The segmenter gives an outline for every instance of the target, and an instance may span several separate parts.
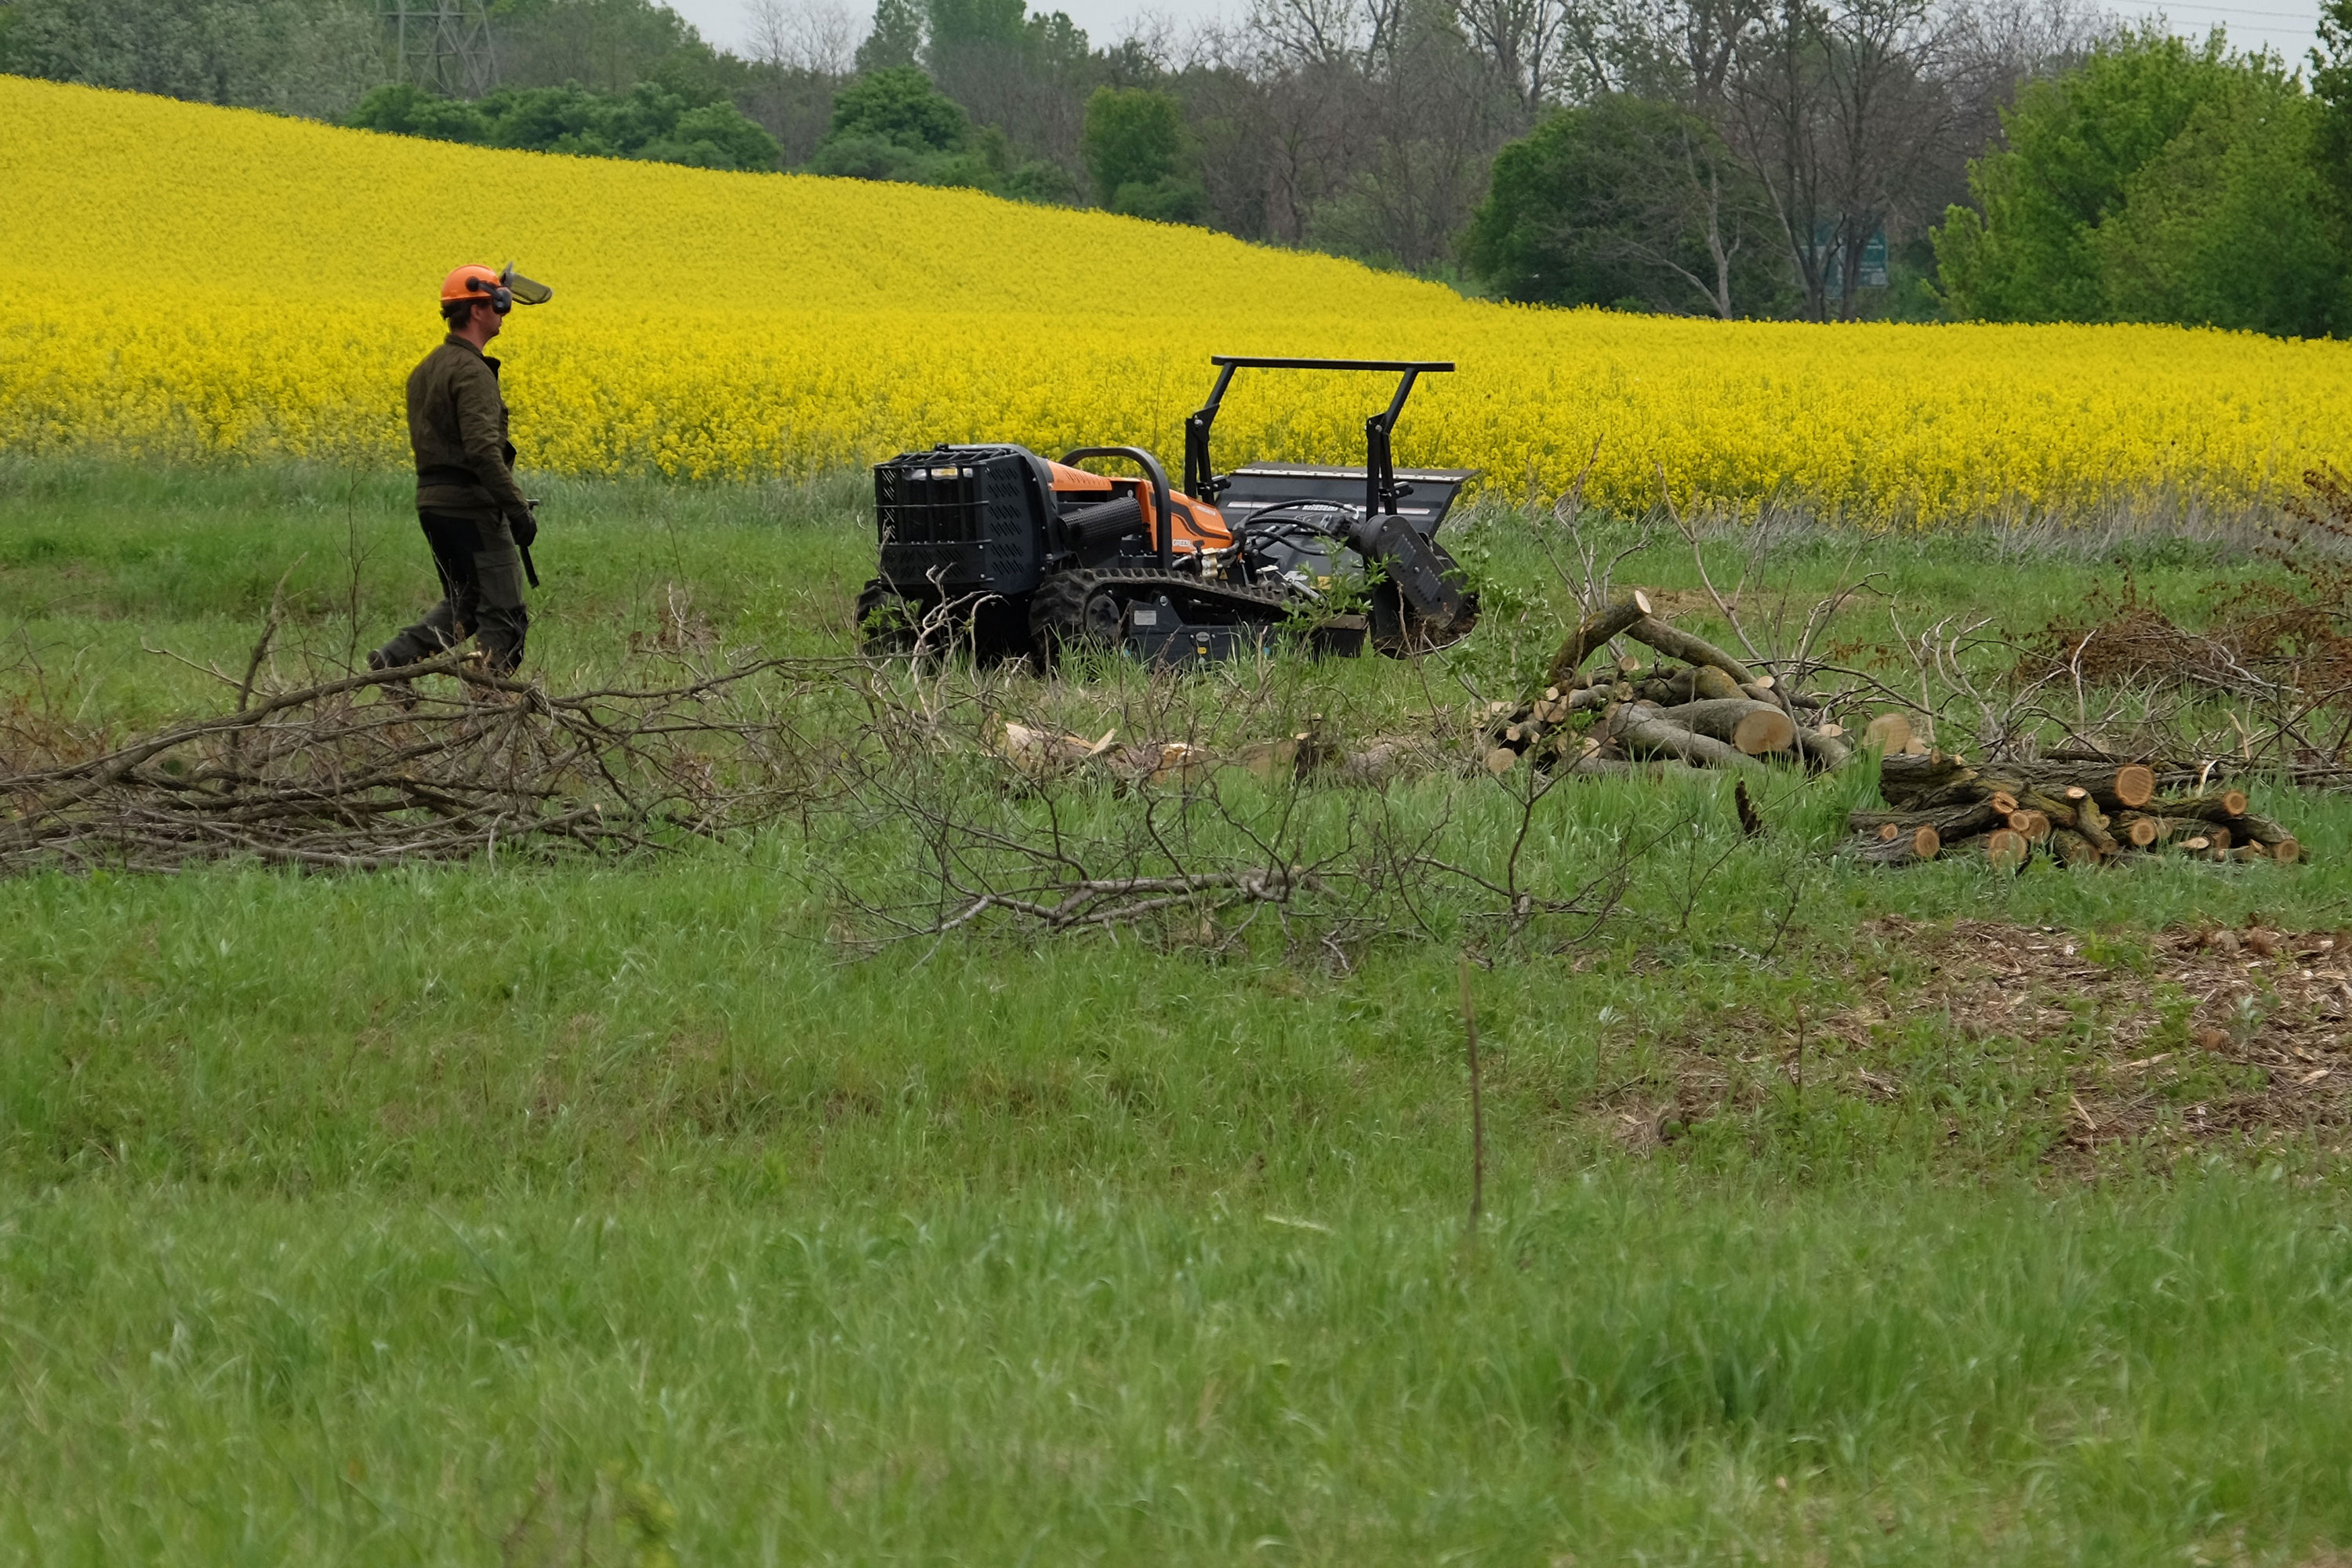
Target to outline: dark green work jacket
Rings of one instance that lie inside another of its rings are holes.
[[[527,515],[527,503],[511,473],[516,450],[509,440],[509,415],[499,386],[499,360],[487,357],[468,341],[451,333],[415,369],[406,384],[407,416],[418,480],[417,507],[483,517]]]

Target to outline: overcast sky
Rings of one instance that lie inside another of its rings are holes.
[[[2200,37],[2215,24],[2225,27],[2233,44],[2245,49],[2266,44],[2284,57],[2289,67],[2300,67],[2316,41],[2316,0],[2216,0],[2211,5],[2174,0],[2160,5],[2143,0],[2109,0],[2109,8],[2128,18],[2168,16],[2174,30]],[[1033,0],[1032,10],[1066,10],[1098,47],[1127,37],[1140,19],[1155,18],[1177,29],[1238,14],[1242,0],[1153,0],[1148,6],[1130,0]],[[745,0],[667,0],[711,42],[724,47],[740,48],[748,34]],[[814,0],[817,4],[836,4],[870,15],[870,0]]]
[[[2166,5],[2110,4],[2109,8],[2128,18],[2168,16],[2174,31],[2200,37],[2216,24],[2224,27],[2233,47],[2250,49],[2265,44],[2281,55],[2291,68],[2306,66],[2305,56],[2316,44],[2317,5],[2310,0],[2227,0],[2212,5],[2188,4],[2186,0],[2171,0]]]
[[[1066,11],[1097,47],[1118,42],[1147,14],[1181,28],[1236,11],[1239,6],[1225,0],[1153,0],[1147,5],[1130,0],[1032,0],[1031,11]],[[740,47],[749,30],[745,0],[662,0],[696,26],[707,41],[724,47]],[[871,15],[872,0],[837,0],[838,4],[865,17]]]

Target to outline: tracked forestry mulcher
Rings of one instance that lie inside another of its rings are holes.
[[[1453,371],[1452,363],[1213,356],[1217,376],[1207,404],[1186,420],[1183,484],[1177,489],[1150,452],[1127,446],[1079,447],[1054,462],[1013,444],[954,445],[900,455],[876,467],[879,571],[857,600],[860,643],[874,652],[911,648],[924,626],[957,627],[982,658],[1053,659],[1069,649],[1124,649],[1150,662],[1180,663],[1255,653],[1289,626],[1323,652],[1357,654],[1366,644],[1396,658],[1444,647],[1468,634],[1477,616],[1476,600],[1433,535],[1472,471],[1395,469],[1391,433],[1419,375]],[[1236,370],[1385,371],[1402,376],[1388,405],[1366,419],[1366,462],[1359,468],[1260,461],[1217,474],[1211,458],[1211,429]],[[1136,472],[1104,476],[1081,465],[1112,460]]]

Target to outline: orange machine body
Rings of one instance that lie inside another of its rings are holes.
[[[1139,501],[1150,546],[1156,551],[1160,538],[1150,486],[1137,479],[1107,477],[1048,460],[1054,493],[1061,500],[1107,501],[1134,495]],[[1192,497],[1171,490],[1171,506],[1175,517],[1175,529],[1171,542],[1173,553],[1195,553],[1225,550],[1234,542],[1218,510]]]

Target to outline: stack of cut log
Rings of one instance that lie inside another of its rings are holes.
[[[1956,756],[1932,752],[1923,754],[1888,753],[1880,762],[1880,788],[1888,810],[1851,812],[1845,852],[1864,860],[1891,865],[1911,864],[1960,849],[2012,870],[2039,855],[2069,866],[2094,865],[2137,853],[2168,853],[2217,860],[2294,862],[2303,857],[2300,843],[2275,822],[2252,814],[2242,789],[2209,786],[2200,772],[2129,763],[2063,761],[1970,764]]]
[[[1648,598],[1636,591],[1590,616],[1559,650],[1541,697],[1518,706],[1492,704],[1487,768],[1507,773],[1525,755],[1555,771],[1591,774],[1674,773],[1703,768],[1755,769],[1769,760],[1822,771],[1842,767],[1853,755],[1841,727],[1825,720],[1821,700],[1783,689],[1770,673],[1759,673],[1706,639],[1673,626],[1656,615]],[[1630,657],[1585,670],[1587,660],[1620,635],[1664,657],[1652,665]]]

